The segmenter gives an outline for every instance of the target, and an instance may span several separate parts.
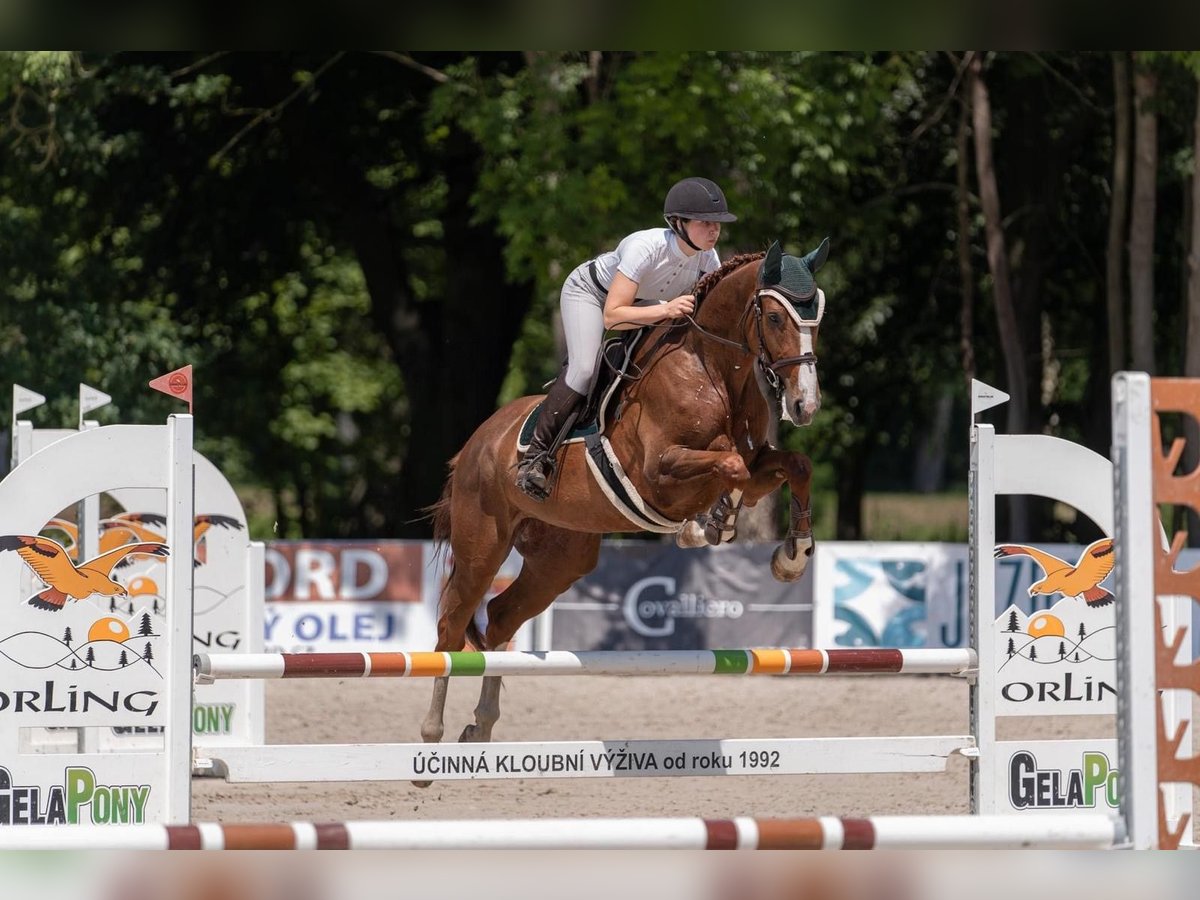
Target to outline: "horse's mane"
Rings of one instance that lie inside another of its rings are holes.
[[[738,254],[726,261],[717,269],[704,275],[697,283],[693,291],[695,301],[697,305],[726,275],[747,263],[765,257],[765,252]]]

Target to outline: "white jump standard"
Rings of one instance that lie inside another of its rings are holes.
[[[1010,801],[1018,787],[1015,760],[1036,755],[1061,760],[1116,755],[1116,741],[996,740],[996,717],[1019,714],[1000,697],[1000,667],[1021,660],[1011,652],[1002,660],[1009,629],[997,630],[992,551],[996,494],[1037,494],[1070,503],[1110,530],[1114,504],[1096,492],[1097,474],[1113,479],[1113,465],[1087,450],[1040,436],[995,436],[989,425],[972,427],[972,649],[944,652],[758,649],[659,653],[260,654],[236,659],[227,654],[200,655],[192,673],[192,606],[186,554],[175,554],[160,690],[161,706],[154,721],[167,727],[167,750],[142,754],[138,772],[113,753],[62,759],[67,766],[92,766],[112,785],[146,782],[151,815],[140,824],[88,827],[82,817],[65,819],[82,824],[0,828],[0,849],[35,847],[321,848],[750,847],[839,848],[966,846],[1114,847],[1126,845],[1127,796],[1111,809],[1112,792],[1101,792],[1092,808],[1068,812],[1025,809]],[[863,675],[940,673],[968,681],[973,734],[943,736],[554,742],[213,746],[191,749],[190,681],[303,677],[379,677],[583,674],[743,674],[812,675],[856,672]],[[190,825],[190,763],[236,782],[618,777],[938,771],[954,753],[971,760],[971,815],[795,819],[631,819],[232,825]],[[147,433],[170,463],[156,465],[153,485],[172,488],[172,546],[186,546],[191,523],[190,468],[190,417],[173,417],[171,428]],[[0,534],[27,528],[42,513],[34,506],[61,501],[66,485],[48,493],[24,476],[54,477],[39,453],[0,486]],[[106,428],[61,441],[60,462],[70,461],[67,444],[84,441],[102,460]],[[83,494],[113,487],[108,470],[71,479]],[[1123,596],[1118,601],[1129,615],[1153,613],[1147,597]],[[1190,792],[1168,795],[1171,816],[1190,806]],[[1042,461],[1036,466],[1012,466],[1032,453]],[[1118,681],[1123,698],[1144,688]],[[1154,801],[1139,793],[1139,816]],[[37,764],[20,759],[24,772],[37,772]],[[1148,628],[1127,637],[1145,643]],[[1119,740],[1130,741],[1128,722]],[[107,449],[118,449],[115,432]]]

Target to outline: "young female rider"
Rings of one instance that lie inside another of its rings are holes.
[[[518,466],[517,487],[535,499],[544,500],[552,487],[556,453],[577,410],[587,396],[595,380],[604,329],[622,330],[655,324],[693,312],[694,296],[685,292],[704,274],[717,269],[720,261],[715,249],[723,223],[736,221],[719,186],[707,179],[694,176],[677,182],[667,194],[663,214],[669,227],[639,231],[625,237],[616,248],[580,265],[567,277],[561,292],[560,305],[568,352],[567,371],[554,382],[540,411],[531,441]]]

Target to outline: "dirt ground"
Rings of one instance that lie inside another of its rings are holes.
[[[253,821],[552,817],[769,816],[968,813],[968,764],[956,756],[944,774],[542,779],[436,782],[426,790],[396,782],[242,785],[202,777],[194,780],[193,821]],[[946,734],[969,734],[967,684],[946,677],[510,677],[505,680],[495,740],[598,740],[666,738],[742,738]],[[266,685],[267,743],[417,742],[431,687],[427,679],[268,681]],[[998,737],[1013,737],[1010,721],[1037,728],[1040,736],[1099,737],[1111,726],[1107,716],[1070,719],[1008,720]],[[446,736],[455,736],[472,717],[480,681],[464,678],[451,680],[446,722]]]

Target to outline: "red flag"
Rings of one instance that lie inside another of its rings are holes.
[[[156,378],[149,383],[150,387],[176,398],[187,402],[190,415],[192,411],[193,390],[192,373],[192,367],[190,364]]]

